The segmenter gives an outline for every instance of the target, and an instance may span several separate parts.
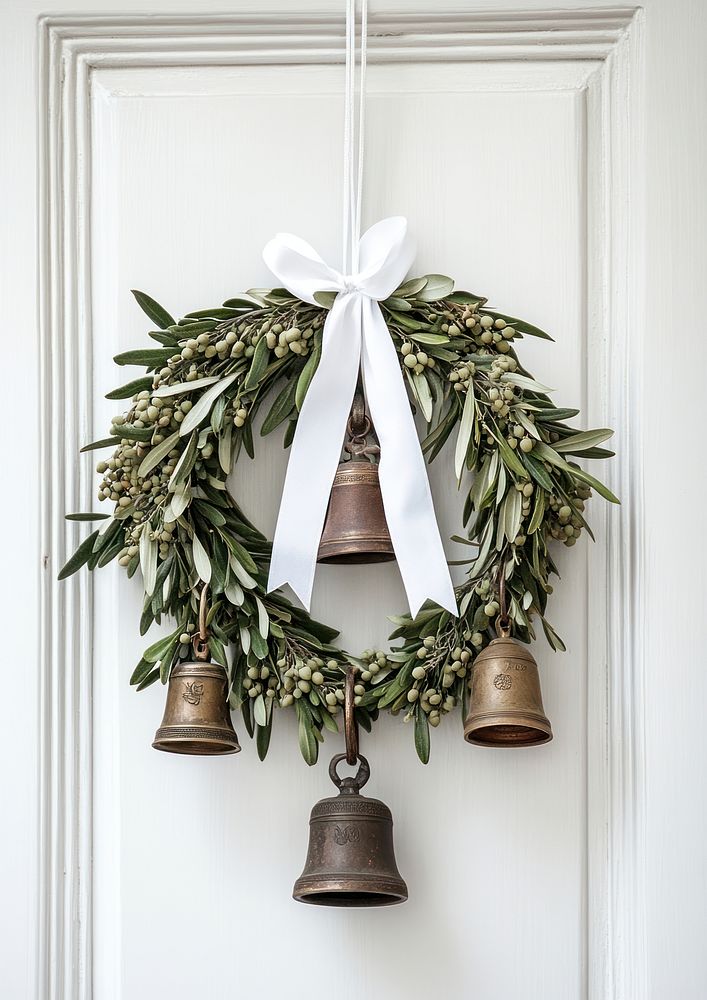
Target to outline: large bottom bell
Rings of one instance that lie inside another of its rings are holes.
[[[494,639],[477,657],[473,665],[470,706],[464,725],[464,738],[470,743],[490,747],[516,747],[542,744],[552,740],[552,730],[543,708],[537,664],[527,648],[508,636]]]
[[[368,761],[359,755],[360,768],[356,776],[339,779],[335,768],[347,755],[341,754],[332,759],[329,770],[330,776],[339,789],[339,796],[321,799],[311,811],[309,846],[304,871],[293,888],[293,897],[298,901],[321,905],[359,907],[388,905],[405,901],[408,895],[406,884],[398,872],[394,855],[391,812],[383,802],[358,794],[370,775]]]
[[[152,745],[156,749],[180,754],[211,755],[235,753],[241,750],[232,722],[227,699],[227,676],[223,666],[210,662],[186,662],[179,665],[173,670],[170,678],[164,717]]]
[[[318,553],[318,563],[351,564],[383,562],[393,560],[395,556],[385,517],[379,481],[378,466],[366,460],[358,461],[354,460],[339,464],[332,487],[328,510]]]

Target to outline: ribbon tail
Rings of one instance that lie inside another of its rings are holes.
[[[310,607],[318,550],[335,472],[340,459],[346,426],[358,376],[361,347],[361,299],[359,295],[339,294],[324,324],[321,359],[302,406],[290,454],[273,544],[268,583],[268,592],[288,583],[306,608]]]
[[[397,354],[378,303],[367,298],[362,305],[362,362],[367,401],[381,448],[379,473],[385,513],[396,557],[408,598],[411,614],[415,616],[427,598],[454,614],[458,614],[456,599],[437,523],[425,464],[408,398],[401,375]]]

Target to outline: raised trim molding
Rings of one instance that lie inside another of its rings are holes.
[[[631,6],[598,10],[472,13],[377,13],[370,18],[370,61],[499,61],[545,63],[577,64],[587,113],[587,231],[588,251],[587,356],[589,421],[618,427],[621,459],[607,471],[613,488],[626,500],[621,509],[594,513],[600,541],[590,552],[592,578],[604,584],[590,589],[590,621],[598,623],[589,640],[586,994],[588,1000],[635,1000],[646,995],[643,731],[644,720],[642,594],[641,576],[645,533],[642,502],[642,441],[637,411],[641,388],[628,357],[643,329],[643,193],[640,182],[643,151],[642,11]],[[255,13],[226,15],[51,16],[39,19],[39,283],[41,359],[42,576],[41,594],[40,879],[37,993],[39,1000],[92,1000],[92,585],[85,573],[57,585],[55,573],[77,541],[77,527],[63,520],[65,509],[85,509],[93,490],[90,461],[75,469],[78,445],[91,438],[90,115],[91,74],[95,68],[233,65],[267,63],[337,63],[343,61],[343,18],[329,14]]]

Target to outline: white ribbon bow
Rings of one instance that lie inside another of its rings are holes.
[[[324,325],[321,358],[303,403],[292,445],[273,545],[268,591],[288,583],[309,610],[319,544],[359,371],[361,366],[369,411],[380,445],[379,477],[387,524],[413,617],[427,598],[457,615],[456,600],[434,512],[424,460],[394,345],[377,301],[387,298],[405,278],[415,255],[404,217],[392,217],[378,222],[358,242],[359,273],[346,276],[329,267],[309,244],[292,234],[279,234],[264,248],[263,259],[282,284],[301,300],[316,304],[314,293],[328,290],[338,293]]]

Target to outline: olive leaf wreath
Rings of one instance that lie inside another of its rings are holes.
[[[282,289],[255,289],[216,308],[191,312],[178,321],[148,295],[135,291],[135,298],[157,329],[148,334],[159,346],[118,354],[116,364],[144,366],[148,373],[107,394],[108,399],[132,401],[126,414],[113,417],[111,436],[81,450],[112,449],[111,457],[98,463],[99,500],[114,503],[113,514],[75,513],[68,520],[105,522],[81,543],[59,574],[61,580],[85,565],[92,571],[116,558],[131,578],[140,567],[146,595],[139,628],[142,635],[165,614],[176,620],[176,629],[147,648],[130,679],[139,691],[159,679],[166,684],[174,665],[190,657],[201,580],[209,584],[213,598],[208,619],[211,655],[228,670],[230,707],[240,708],[261,760],[267,753],[276,706],[297,711],[300,751],[309,765],[316,761],[324,730],[338,731],[347,665],[356,666],[356,718],[368,731],[382,708],[413,722],[416,751],[425,764],[430,753],[430,729],[458,705],[466,712],[469,671],[478,652],[493,638],[492,621],[499,612],[498,575],[504,574],[509,614],[516,639],[534,640],[533,619],[537,617],[552,648],[565,648],[545,616],[551,574],[558,574],[548,544],[554,539],[573,547],[584,528],[592,535],[583,512],[593,489],[614,504],[619,500],[574,460],[612,457],[601,445],[613,432],[608,429],[577,431],[564,423],[579,411],[554,407],[549,388],[537,382],[520,364],[513,345],[525,335],[553,339],[535,326],[487,308],[485,297],[454,290],[452,279],[434,274],[407,280],[381,305],[413,403],[428,426],[421,448],[431,463],[455,430],[455,473],[467,492],[463,515],[464,535],[453,540],[471,548],[464,581],[456,590],[459,618],[428,602],[416,616],[393,616],[395,647],[352,655],[333,645],[337,630],[316,621],[278,592],[265,592],[271,543],[244,514],[226,484],[242,449],[254,459],[254,424],[261,408],[270,403],[259,430],[265,436],[286,421],[285,448],[291,444],[299,412],[320,357],[323,324],[334,295],[322,292],[311,306]]]

